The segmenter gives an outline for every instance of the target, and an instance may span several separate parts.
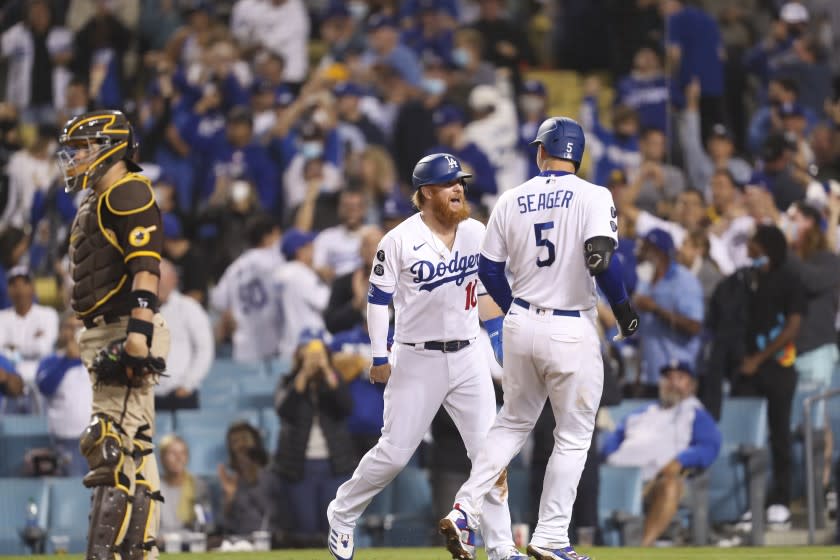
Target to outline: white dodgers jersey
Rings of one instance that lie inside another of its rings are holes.
[[[237,325],[233,337],[233,358],[238,361],[249,362],[257,362],[275,354],[280,333],[278,319],[278,304],[272,280],[275,269],[285,261],[276,245],[268,248],[255,248],[249,249],[228,266],[219,282],[210,293],[210,306],[218,310],[230,310]]]
[[[477,308],[477,297],[485,292],[478,279],[478,264],[480,244],[485,230],[483,224],[471,218],[459,223],[451,250],[430,230],[417,212],[386,234],[379,244],[369,281],[384,292],[392,293],[396,317],[394,341],[404,343],[473,339],[477,337],[480,331]]]
[[[558,171],[546,171],[521,185],[504,193],[499,199],[490,217],[481,251],[486,258],[498,262],[509,260],[508,265],[512,278],[512,295],[538,307],[565,310],[582,310],[592,308],[597,302],[595,283],[586,266],[584,255],[584,242],[588,239],[600,236],[612,238],[617,243],[617,215],[612,196],[608,189],[590,183],[572,174]]]

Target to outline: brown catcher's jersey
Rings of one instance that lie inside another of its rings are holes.
[[[123,315],[131,311],[129,300],[133,275],[144,270],[158,275],[163,236],[160,211],[154,199],[154,192],[147,178],[136,173],[129,173],[101,194],[91,191],[81,204],[71,229],[69,244],[69,253],[72,281],[71,306],[78,316],[84,318],[94,317],[107,313]]]

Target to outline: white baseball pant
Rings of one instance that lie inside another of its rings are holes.
[[[483,446],[473,463],[470,477],[460,490],[454,501],[471,516],[480,515],[484,508],[485,498],[499,475],[523,446],[549,397],[556,422],[554,433],[555,445],[546,470],[539,510],[539,520],[530,542],[540,547],[561,548],[569,545],[568,527],[579,481],[591,440],[603,386],[603,368],[599,338],[595,325],[596,310],[582,311],[580,317],[554,316],[551,311],[531,307],[527,309],[513,304],[504,321],[504,373],[503,378],[504,404],[486,438],[492,445]]]
[[[495,418],[496,408],[491,376],[485,365],[488,358],[481,353],[481,347],[474,342],[457,352],[448,353],[432,350],[421,350],[409,345],[394,343],[391,355],[392,372],[384,393],[384,426],[378,443],[361,460],[351,479],[340,487],[328,510],[328,518],[331,528],[341,532],[352,533],[357,521],[373,498],[396,477],[410,459],[421,442],[439,408],[443,405],[453,420],[464,442],[468,455],[472,460],[485,446],[485,437]],[[513,547],[510,515],[507,502],[507,489],[491,484],[488,488],[487,501],[482,515],[483,537],[491,560]]]

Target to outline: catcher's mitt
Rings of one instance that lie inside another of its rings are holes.
[[[159,357],[155,357],[150,354],[144,358],[139,358],[128,355],[124,349],[124,339],[118,339],[111,342],[96,355],[91,368],[96,378],[97,384],[139,387],[143,385],[146,376],[153,375],[153,376],[162,375],[166,368],[165,360]],[[126,369],[131,367],[131,373]]]

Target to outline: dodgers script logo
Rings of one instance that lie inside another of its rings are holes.
[[[418,260],[411,265],[409,270],[414,276],[413,282],[420,285],[420,291],[431,291],[444,284],[454,281],[457,286],[461,286],[466,278],[478,272],[478,253],[467,256],[460,256],[457,250],[449,262],[440,262],[436,264],[426,260]]]

